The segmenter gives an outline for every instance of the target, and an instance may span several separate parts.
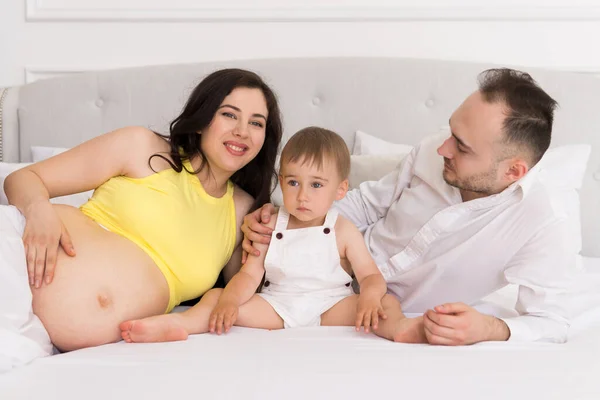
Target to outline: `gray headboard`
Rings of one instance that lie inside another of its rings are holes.
[[[389,58],[304,58],[300,59],[275,59],[155,66],[79,74],[36,82],[7,90],[0,104],[3,156],[5,161],[26,161],[30,159],[30,146],[70,147],[90,138],[119,127],[130,125],[143,125],[159,131],[165,131],[169,121],[177,114],[191,89],[206,74],[222,67],[239,67],[256,71],[272,85],[279,97],[282,109],[286,136],[307,125],[319,125],[338,131],[352,145],[355,131],[359,129],[394,142],[412,144],[446,126],[449,116],[465,97],[476,88],[476,74],[492,65],[444,61]],[[587,75],[526,69],[560,104],[556,117],[553,146],[569,143],[590,143],[593,148],[581,195],[584,255],[600,256],[600,114],[600,79]]]

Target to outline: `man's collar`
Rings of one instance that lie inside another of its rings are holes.
[[[531,190],[531,188],[534,184],[537,179],[540,170],[539,163],[538,163],[527,172],[523,177],[506,188],[505,190],[515,190],[520,188],[522,195],[522,199],[526,197]]]

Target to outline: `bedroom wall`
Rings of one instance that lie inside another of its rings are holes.
[[[600,37],[600,6],[596,0],[331,0],[253,0],[249,6],[245,0],[231,0],[226,3],[204,0],[50,0],[1,0],[0,5],[0,87],[20,84],[51,76],[80,71],[142,65],[229,59],[308,56],[397,56],[479,61],[526,66],[537,66],[600,74],[600,52],[595,51],[593,38]]]

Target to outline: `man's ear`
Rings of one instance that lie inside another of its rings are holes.
[[[337,189],[336,196],[336,200],[341,200],[347,194],[349,187],[349,183],[348,179],[344,179],[339,185]]]
[[[511,183],[512,183],[520,179],[528,173],[529,167],[528,163],[524,160],[516,158],[512,160],[505,174],[505,178]]]

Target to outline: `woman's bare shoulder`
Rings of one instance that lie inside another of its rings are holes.
[[[254,202],[254,198],[244,190],[236,184],[234,184],[233,199],[235,206],[236,214],[239,218],[243,218],[247,214],[249,213]]]
[[[149,129],[139,126],[131,126],[120,129],[128,138],[128,142],[131,149],[131,155],[135,160],[132,168],[139,171],[131,171],[133,175],[145,175],[149,172],[158,171],[172,167],[164,158],[172,162],[172,160],[169,154],[171,150],[168,140]],[[151,157],[156,154],[162,157]],[[149,167],[149,162],[152,167]]]
[[[234,186],[233,197],[235,202],[240,204],[241,205],[246,205],[249,209],[252,205],[254,201],[254,198],[243,189],[235,183]]]
[[[122,131],[129,136],[132,142],[139,147],[135,150],[143,153],[170,152],[170,146],[168,140],[155,132],[147,128],[139,126],[131,126],[129,127],[122,128]]]

